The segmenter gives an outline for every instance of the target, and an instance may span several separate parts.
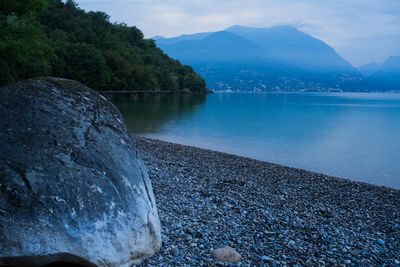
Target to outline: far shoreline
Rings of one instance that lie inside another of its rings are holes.
[[[282,168],[286,168],[308,173],[320,176],[328,177],[334,179],[340,180],[351,183],[357,183],[368,186],[372,186],[394,190],[400,191],[400,188],[391,187],[391,186],[377,184],[360,181],[355,178],[350,178],[337,176],[317,171],[315,171],[299,167],[292,166],[283,164],[276,162],[260,159],[254,157],[243,155],[237,154],[239,153],[221,151],[211,148],[197,146],[183,143],[179,143],[172,141],[159,139],[157,138],[149,137],[138,134],[131,134],[132,138],[147,139],[152,140],[163,143],[168,143],[174,145],[187,147],[191,148],[195,150],[204,150],[207,152],[215,153],[219,153],[227,156],[231,156],[241,158],[252,161],[255,161],[268,164],[275,165]]]

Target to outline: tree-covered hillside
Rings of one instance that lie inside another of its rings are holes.
[[[142,32],[135,27],[130,27],[124,24],[110,23],[108,15],[102,12],[86,12],[78,7],[74,1],[70,0],[64,2],[60,0],[0,0],[0,68],[2,73],[0,77],[0,85],[11,83],[21,79],[47,75],[74,79],[98,90],[165,90],[178,91],[186,89],[196,92],[202,92],[206,90],[204,80],[195,73],[191,67],[181,65],[178,61],[171,59],[155,46],[154,41],[144,39]]]

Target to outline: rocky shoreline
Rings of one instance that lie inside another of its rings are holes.
[[[161,221],[163,247],[158,254],[142,263],[142,266],[314,266],[400,266],[400,190],[360,183],[223,153],[134,136],[134,142],[147,165],[152,182]],[[240,263],[232,264],[217,261],[210,256],[213,250],[228,245],[232,247],[242,255]]]

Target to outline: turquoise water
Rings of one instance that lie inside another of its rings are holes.
[[[144,97],[116,103],[122,112],[131,132],[143,136],[216,150],[318,172],[326,174],[374,184],[400,188],[400,94],[348,93],[264,93],[257,94],[243,93],[223,94],[218,93],[205,96],[182,96]]]

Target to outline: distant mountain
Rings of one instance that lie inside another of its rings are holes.
[[[166,38],[160,35],[157,35],[153,37],[150,39],[157,40],[162,40]]]
[[[203,32],[205,33],[200,33],[185,35],[181,35],[177,37],[166,38],[162,36],[155,36],[151,39],[156,40],[159,45],[169,45],[177,43],[182,41],[193,40],[203,39],[204,38],[213,33],[211,32]]]
[[[285,26],[277,26],[269,28],[254,28],[239,26],[233,26],[227,29],[228,32],[234,33],[258,44],[265,48],[270,57],[288,66],[316,72],[339,72],[356,74],[357,72],[347,61],[335,52],[335,50],[323,42],[306,34],[291,26],[283,25]]]
[[[176,42],[170,45],[162,45],[170,56],[178,59],[191,65],[195,65],[211,63],[242,62],[251,62],[260,60],[260,58],[265,51],[260,45],[234,34],[224,31],[220,31],[211,34],[201,39],[185,39],[182,41]]]
[[[367,88],[361,74],[327,44],[302,32],[291,26],[280,26],[268,28],[254,28],[239,26],[233,26],[223,31],[200,33],[189,35],[184,35],[172,38],[155,39],[157,45],[170,56],[179,60],[185,64],[192,65],[205,79],[209,88],[218,90],[249,91],[294,91],[305,90],[316,91],[339,90],[358,91]]]
[[[382,64],[377,63],[374,62],[367,64],[357,67],[357,69],[361,74],[365,76],[369,76],[379,69],[382,65]]]
[[[371,81],[377,82],[392,90],[400,90],[400,56],[392,56],[387,59],[380,68],[373,73],[370,77]]]

